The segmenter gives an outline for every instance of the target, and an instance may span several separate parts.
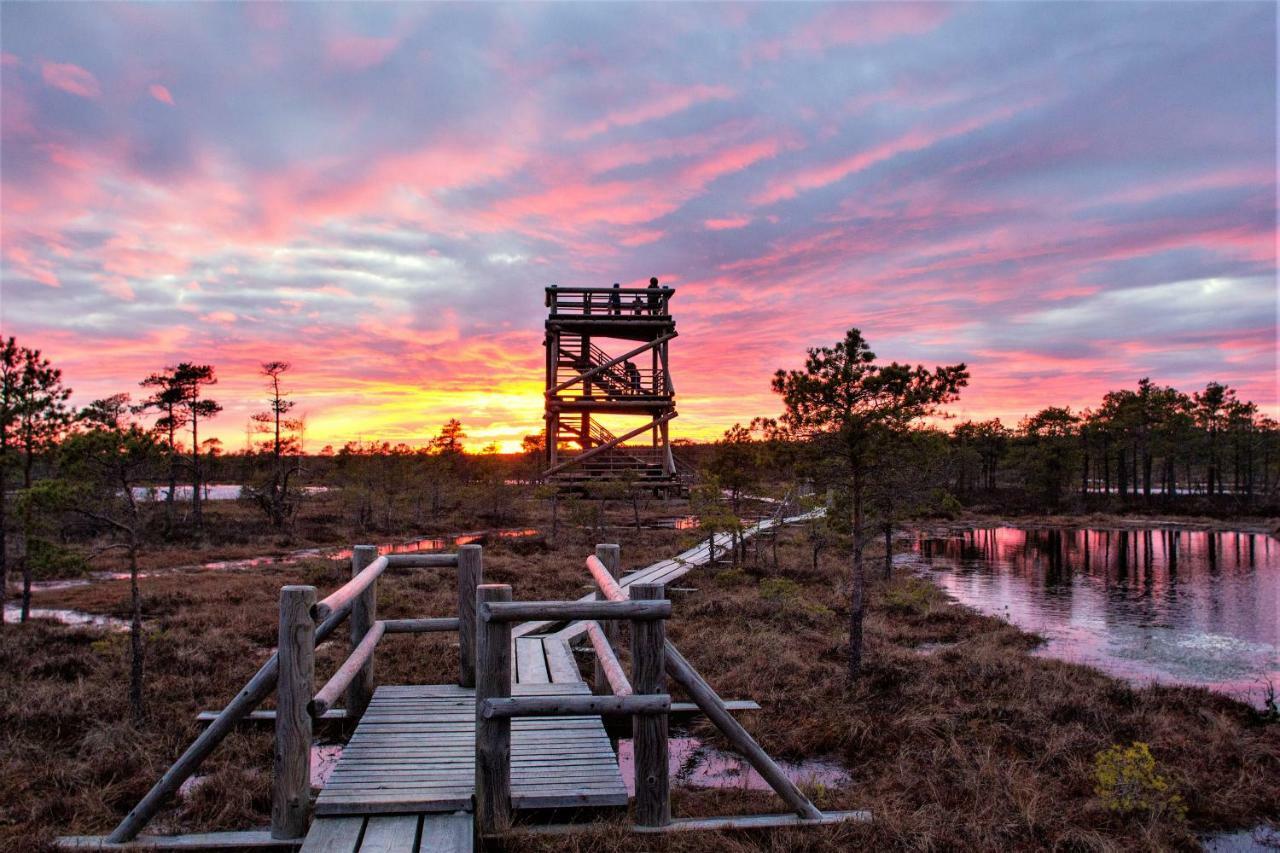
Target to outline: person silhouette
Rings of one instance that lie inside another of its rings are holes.
[[[659,281],[657,277],[651,277],[649,281],[649,292],[648,301],[651,314],[656,315],[659,313],[659,305],[660,301],[659,288]]]
[[[609,313],[612,315],[619,315],[621,310],[620,283],[615,282],[609,296]]]

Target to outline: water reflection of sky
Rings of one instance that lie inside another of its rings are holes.
[[[1089,664],[1140,683],[1151,681],[1204,685],[1259,703],[1267,677],[1280,688],[1280,543],[1265,535],[1157,529],[1131,530],[993,528],[967,531],[950,538],[918,540],[913,558],[932,570],[938,583],[959,601],[1044,636],[1048,642],[1038,653]]]

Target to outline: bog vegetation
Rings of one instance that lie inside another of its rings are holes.
[[[974,511],[997,514],[1080,512],[1182,513],[1226,517],[1274,515],[1280,507],[1280,426],[1229,386],[1215,382],[1185,393],[1144,378],[1080,411],[1050,406],[1009,426],[997,420],[957,422],[946,415],[970,378],[965,364],[933,368],[880,362],[856,328],[832,346],[811,349],[801,365],[773,377],[781,414],[733,425],[717,443],[677,443],[680,455],[700,472],[687,504],[695,530],[664,536],[730,536],[735,546],[714,584],[733,601],[731,617],[696,599],[685,610],[710,648],[735,661],[727,622],[766,625],[780,613],[803,630],[777,638],[795,669],[776,678],[824,710],[810,727],[786,735],[781,718],[762,724],[767,738],[795,755],[835,750],[862,764],[865,783],[884,773],[894,779],[850,805],[893,816],[874,831],[924,832],[938,844],[1091,844],[1083,823],[1138,812],[1147,841],[1182,843],[1181,814],[1216,826],[1277,805],[1255,789],[1248,774],[1277,766],[1275,735],[1258,734],[1256,715],[1198,694],[1125,691],[1103,677],[1024,658],[1029,638],[940,603],[928,582],[891,577],[894,530],[916,518]],[[660,511],[638,483],[622,480],[570,495],[538,484],[543,437],[530,434],[520,455],[466,448],[466,425],[452,418],[420,445],[358,442],[309,448],[304,417],[290,398],[292,367],[279,359],[261,364],[262,408],[246,424],[246,446],[230,451],[208,432],[220,412],[215,365],[180,363],[139,378],[138,387],[73,410],[61,371],[38,351],[8,339],[0,345],[0,568],[6,598],[16,577],[17,602],[4,618],[27,621],[35,581],[73,576],[107,566],[128,572],[108,609],[130,621],[125,668],[129,725],[176,720],[175,699],[156,700],[148,674],[172,689],[181,653],[171,632],[208,618],[222,588],[255,601],[280,578],[208,582],[208,591],[144,593],[143,571],[202,559],[458,530],[535,524],[542,533],[539,581],[551,597],[571,595],[576,587],[550,567],[609,535],[660,548],[647,524]],[[977,809],[976,787],[1003,790],[1031,835],[988,824],[979,816],[949,835],[910,817],[927,762],[959,764],[929,788],[937,803]],[[9,671],[23,671],[52,696],[79,640],[45,627],[6,639]],[[787,491],[829,511],[764,548],[740,537],[748,518],[771,510],[751,497]],[[1173,743],[1164,714],[1183,726],[1207,712],[1220,735],[1207,744]],[[1193,780],[1200,771],[1251,794],[1234,812]],[[976,645],[923,662],[909,647],[921,638]],[[228,797],[252,811],[257,782],[227,773]],[[982,733],[986,759],[957,754],[959,730]],[[761,698],[746,677],[763,663],[742,661],[728,676],[745,695]],[[210,508],[210,484],[238,484],[238,497]],[[1080,808],[1075,814],[1051,814],[1045,790]],[[895,759],[881,741],[888,736],[915,753]],[[1087,723],[1090,731],[1050,737],[1046,729]],[[997,754],[1018,756],[1028,766],[998,768]],[[22,743],[38,751],[40,739],[23,725]],[[65,730],[91,737],[87,718]],[[1174,757],[1169,772],[1157,768],[1155,754]],[[124,799],[89,810],[99,820]],[[1070,774],[1066,787],[1045,782],[1056,772]],[[197,825],[223,825],[225,817],[204,816]],[[136,756],[135,771],[159,758]],[[870,708],[864,719],[839,708]],[[1219,765],[1244,760],[1237,775]],[[1155,726],[1159,739],[1139,742]]]

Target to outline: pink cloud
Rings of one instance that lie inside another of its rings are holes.
[[[902,135],[833,162],[807,167],[771,180],[762,191],[752,198],[752,203],[764,205],[795,197],[800,193],[829,185],[901,154],[925,150],[943,141],[966,134],[995,122],[1006,120],[1026,108],[1028,104],[1006,106],[939,128],[917,127]]]
[[[848,3],[820,12],[802,26],[781,38],[760,42],[747,52],[746,59],[778,60],[784,53],[821,53],[833,47],[882,43],[901,36],[924,34],[936,28],[950,15],[946,5],[929,3],[892,2],[888,3]]]
[[[148,89],[151,96],[156,100],[171,106],[175,105],[174,100],[168,88],[160,84],[151,84]]]
[[[730,230],[744,227],[752,222],[751,217],[734,217],[732,218],[710,219],[704,221],[704,226],[709,230]]]
[[[655,242],[665,236],[665,232],[658,230],[646,230],[633,233],[619,241],[624,245],[630,247],[645,245]]]
[[[379,65],[398,47],[398,39],[394,37],[374,37],[351,35],[345,35],[330,39],[325,46],[327,58],[338,67],[348,70],[360,71]]]
[[[43,62],[41,67],[42,77],[45,83],[64,92],[87,98],[95,98],[101,94],[101,88],[93,74],[81,67],[68,63]]]
[[[564,134],[569,140],[580,141],[614,128],[631,126],[666,117],[682,112],[698,104],[718,100],[727,100],[733,97],[733,91],[726,86],[700,84],[689,87],[665,92],[641,104],[611,112],[599,119],[568,131]]]

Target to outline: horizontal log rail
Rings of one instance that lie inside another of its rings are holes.
[[[634,691],[612,646],[598,622],[591,621],[586,623],[587,632],[596,654],[596,659],[608,683],[611,692],[616,696],[631,696]]]
[[[385,633],[386,622],[377,621],[334,674],[318,692],[308,705],[308,711],[313,719],[318,718],[334,706],[360,670],[372,658],[377,645]]]
[[[552,621],[570,621],[619,619],[640,621],[663,620],[671,616],[671,602],[664,600],[647,601],[543,601],[482,603],[477,610],[478,618],[486,622],[502,623],[543,620]]]
[[[415,568],[454,567],[459,566],[459,558],[457,553],[447,554],[431,554],[406,553],[385,555],[390,568]]]
[[[312,616],[318,623],[333,614],[340,614],[343,618],[348,614],[354,602],[389,566],[388,558],[384,555],[377,558],[344,585],[316,604]]]
[[[402,619],[380,620],[387,634],[407,633],[411,634],[454,631],[460,630],[460,620],[456,618],[419,618],[415,619]]]
[[[672,698],[664,693],[626,696],[528,696],[505,698],[492,698],[484,700],[481,706],[481,716],[485,719],[509,717],[563,716],[595,716],[605,714],[664,714],[670,712]]]

